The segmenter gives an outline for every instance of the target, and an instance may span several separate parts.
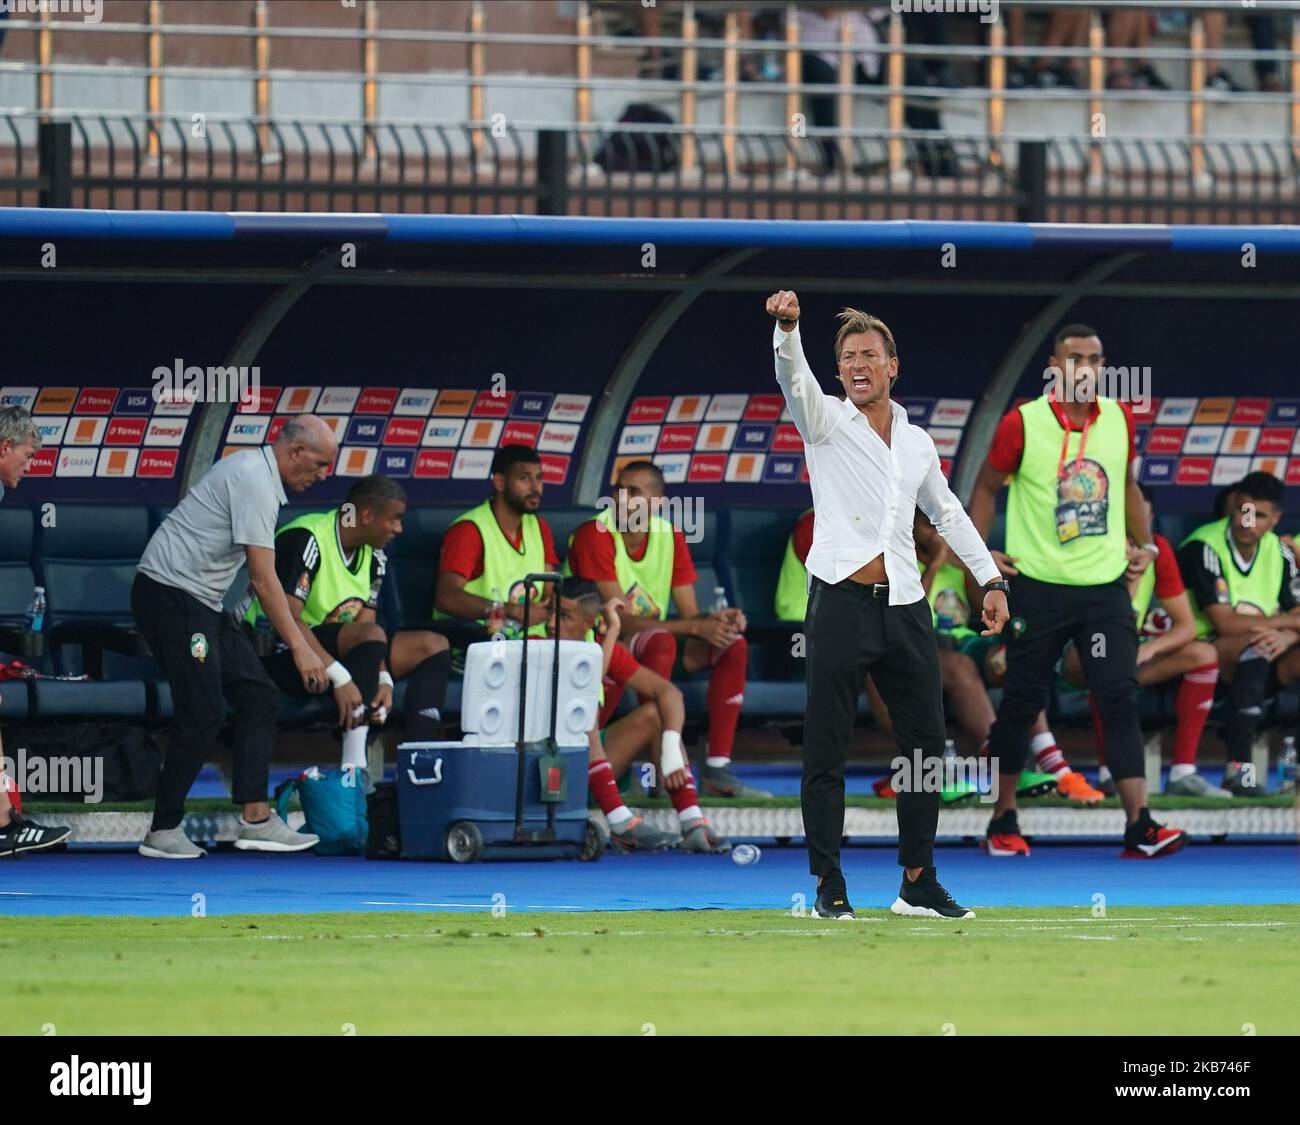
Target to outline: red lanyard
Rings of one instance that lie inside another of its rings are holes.
[[[1081,428],[1081,439],[1074,466],[1074,474],[1079,473],[1084,457],[1089,430],[1094,414],[1090,411]],[[1067,456],[1069,439],[1073,431],[1071,426],[1069,417],[1062,411],[1060,416],[1064,423],[1065,434],[1058,466],[1058,481],[1062,476]],[[1053,405],[1057,405],[1053,388],[1049,393],[1049,400]]]

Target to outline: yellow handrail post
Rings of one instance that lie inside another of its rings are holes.
[[[785,8],[784,33],[786,48],[784,55],[785,83],[792,86],[801,83],[801,57],[798,49],[799,35],[797,9],[794,3],[788,3]],[[792,130],[802,102],[801,96],[797,91],[788,90],[786,96],[786,131]],[[793,144],[787,144],[787,168],[792,173],[798,168],[798,154]]]
[[[146,78],[146,108],[150,115],[148,124],[146,150],[149,157],[160,158],[161,149],[160,145],[162,97],[162,80],[161,71],[163,56],[162,34],[159,29],[162,23],[162,0],[148,0],[146,17],[150,30],[146,36],[146,57],[149,73]]]
[[[265,34],[269,26],[269,4],[264,0],[256,0],[254,7],[254,26],[256,33],[254,38],[255,100],[255,115],[260,119],[256,129],[263,161],[270,156],[270,129],[267,120],[270,114],[270,84],[268,74],[270,64],[271,38]]]
[[[906,174],[905,158],[906,146],[900,134],[904,124],[905,57],[901,51],[905,38],[902,16],[899,11],[891,11],[888,36],[889,52],[887,60],[889,92],[888,101],[888,160],[890,177],[894,180],[903,179]]]
[[[692,130],[697,120],[697,92],[696,88],[698,55],[695,43],[698,33],[698,29],[693,0],[686,0],[682,17],[682,37],[684,41],[681,56],[681,93],[680,108],[682,125],[687,131],[682,138],[681,155],[681,166],[684,171],[691,171],[696,165],[696,138]]]
[[[736,45],[739,40],[739,15],[733,10],[726,13],[724,23],[723,80],[723,153],[726,172],[730,175],[735,170],[735,130],[737,122],[737,110],[739,67],[739,53]]]
[[[375,36],[379,22],[378,4],[373,0],[366,0],[362,15],[362,66],[364,78],[362,88],[362,112],[366,127],[366,138],[365,153],[367,159],[378,159],[378,147],[374,137],[373,128],[378,119],[378,86],[376,78],[378,71],[379,41]]]
[[[1191,21],[1189,46],[1193,53],[1190,62],[1188,116],[1191,170],[1193,182],[1202,182],[1206,177],[1205,151],[1201,141],[1204,137],[1205,123],[1205,104],[1204,100],[1206,69],[1205,49],[1206,45],[1203,18],[1198,14],[1194,14]]]
[[[482,122],[485,110],[485,93],[482,79],[485,74],[485,46],[479,38],[485,31],[485,12],[481,0],[474,0],[470,8],[468,19],[470,35],[474,37],[468,45],[469,99],[469,115],[472,122]],[[483,128],[477,124],[470,130],[471,158],[476,167],[481,160],[484,146]]]

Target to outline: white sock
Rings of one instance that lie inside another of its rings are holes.
[[[612,827],[616,828],[632,820],[633,815],[626,805],[621,805],[614,810],[605,814],[607,820]]]
[[[360,725],[344,733],[342,741],[342,767],[352,766],[362,770],[367,767],[367,748],[368,726]]]
[[[1185,777],[1193,775],[1197,772],[1195,764],[1175,764],[1171,766],[1168,780],[1171,782],[1180,780]]]
[[[1111,772],[1106,765],[1099,766],[1098,776],[1099,782],[1103,782],[1113,780],[1112,777]]]
[[[706,763],[709,767],[718,768],[729,766],[732,760],[729,757],[710,755],[706,757]]]
[[[685,809],[678,811],[679,822],[683,827],[688,821],[704,819],[704,814],[699,806],[690,806]]]

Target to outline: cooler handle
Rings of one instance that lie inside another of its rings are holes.
[[[436,760],[434,767],[433,776],[428,778],[419,778],[413,769],[409,768],[407,769],[409,783],[415,786],[424,786],[438,784],[442,781],[442,759],[441,757]]]

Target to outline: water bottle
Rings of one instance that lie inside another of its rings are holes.
[[[751,865],[757,863],[761,858],[761,851],[757,846],[749,844],[738,844],[731,850],[731,857],[734,863],[741,865]]]
[[[524,634],[524,628],[522,622],[504,614],[503,632],[507,640],[521,639]],[[527,589],[521,580],[512,585],[508,594],[508,599],[511,603],[518,602],[521,606],[526,605]]]
[[[718,586],[713,589],[714,598],[712,612],[716,614],[728,609],[728,603],[723,586]]]
[[[493,587],[491,591],[490,604],[485,618],[485,622],[489,635],[494,636],[503,633],[506,620],[505,608],[499,587]]]
[[[1281,757],[1279,767],[1280,793],[1292,793],[1296,792],[1297,755],[1296,740],[1294,736],[1287,736],[1283,741]]]
[[[43,631],[44,622],[47,606],[44,587],[37,585],[34,589],[34,597],[26,612],[26,628],[28,632],[39,633]]]

